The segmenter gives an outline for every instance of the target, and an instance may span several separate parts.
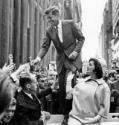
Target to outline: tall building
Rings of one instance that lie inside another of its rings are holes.
[[[14,60],[17,66],[22,63],[24,63],[28,61],[30,56],[33,58],[36,56],[39,50],[40,46],[40,42],[42,38],[42,27],[43,21],[42,14],[41,1],[39,0],[1,0],[0,3],[0,46],[0,66],[1,68],[4,64],[4,63],[8,61],[8,58],[9,54],[13,54]]]
[[[100,33],[99,34],[99,40],[98,44],[99,46],[97,52],[98,56],[100,57],[104,57],[104,50],[103,52],[104,48],[104,44],[103,46],[104,42],[102,42],[103,40],[103,35],[102,37],[103,33],[103,24],[102,24]]]
[[[113,12],[113,19],[112,17],[113,21],[113,33],[114,39],[112,41],[112,54],[113,58],[112,59],[112,63],[116,63],[116,64],[119,68],[119,0],[113,0],[113,10],[112,8]]]
[[[112,21],[112,0],[108,0],[108,1],[105,6],[103,14],[103,23],[101,27],[101,31],[99,37],[99,45],[100,47],[98,51],[101,52],[101,56],[106,60],[108,68],[110,68],[111,56],[111,41],[113,36]]]
[[[112,0],[112,14],[113,12],[112,16],[113,28],[113,34],[115,34],[116,30],[116,26],[119,21],[119,0]]]
[[[79,0],[64,0],[64,19],[69,19],[70,20],[71,19],[75,21],[80,28],[82,28],[82,21],[81,23],[82,19],[81,21],[82,15],[81,1]]]

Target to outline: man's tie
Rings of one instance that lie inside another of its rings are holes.
[[[36,97],[32,94],[33,101],[36,101]]]

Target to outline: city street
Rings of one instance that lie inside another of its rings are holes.
[[[0,0],[0,125],[73,125],[73,122],[77,122],[74,125],[98,125],[119,125],[119,0]]]

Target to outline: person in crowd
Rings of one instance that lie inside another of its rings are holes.
[[[110,88],[111,94],[111,98],[110,103],[111,101],[110,108],[110,112],[112,113],[116,113],[114,112],[118,113],[119,111],[119,79],[117,79],[117,71],[115,70],[111,70],[109,74],[108,81],[107,82]]]
[[[1,70],[0,68],[0,121],[1,121],[9,107],[11,103],[12,99],[13,97],[14,99],[17,89],[16,82],[17,76],[19,73],[25,69],[26,65],[24,65],[20,66],[17,70],[13,72],[14,66],[14,64],[5,65],[7,64],[5,64]]]
[[[56,6],[50,6],[45,10],[45,14],[47,17],[47,19],[49,26],[46,32],[46,34],[41,48],[38,54],[38,55],[34,61],[34,63],[40,63],[43,58],[46,54],[47,53],[51,43],[51,41],[53,42],[57,52],[56,64],[57,68],[59,84],[59,96],[60,94],[59,101],[60,104],[59,109],[59,113],[63,113],[66,117],[65,113],[65,110],[67,110],[68,104],[66,104],[65,96],[66,96],[66,86],[65,80],[68,72],[70,72],[75,73],[77,69],[78,70],[80,71],[82,66],[81,56],[81,52],[80,54],[84,41],[84,37],[81,31],[80,30],[72,20],[64,20],[66,21],[60,20],[60,11],[58,7]]]
[[[119,91],[119,75],[116,71],[115,76],[115,80],[111,83],[113,84],[113,88],[118,91]]]
[[[42,105],[39,99],[48,94],[52,92],[52,88],[53,90],[54,86],[52,86],[49,88],[41,92],[37,87],[37,81],[35,77],[29,73],[27,72],[22,72],[20,75],[20,80],[19,78],[20,84],[20,85],[22,89],[17,95],[16,101],[17,100],[16,110],[14,115],[11,121],[11,125],[43,125],[44,119],[44,117],[42,120],[40,119],[42,115],[41,109],[41,105]],[[49,113],[45,113],[47,114]],[[46,115],[48,116],[50,115]]]
[[[88,70],[89,76],[84,79],[78,81],[78,79],[76,85],[72,91],[73,99],[72,105],[72,109],[69,115],[68,125],[82,125],[87,124],[96,125],[100,125],[100,122],[104,119],[102,118],[107,118],[109,112],[110,102],[110,90],[107,84],[103,79],[103,72],[102,68],[101,63],[98,59],[94,58],[91,58],[89,61],[89,66]]]
[[[2,119],[5,114],[5,113],[9,106],[13,97],[14,97],[14,92],[15,94],[14,89],[15,87],[7,73],[5,72],[1,69],[0,72],[0,121]]]
[[[0,125],[9,125],[10,120],[11,120],[14,115],[14,113],[16,109],[16,99],[14,98],[12,98],[9,108],[7,109],[4,116],[1,121]]]
[[[116,71],[115,70],[111,70],[109,73],[107,82],[109,86],[111,91],[114,89],[114,85],[117,81],[116,76]]]

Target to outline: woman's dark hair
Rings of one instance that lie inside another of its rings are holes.
[[[100,63],[97,59],[93,58],[90,58],[89,62],[92,61],[94,62],[95,69],[94,70],[95,73],[97,78],[99,79],[103,77],[103,72],[102,67]]]
[[[8,76],[7,77],[7,73],[6,75],[1,69],[0,71],[0,114],[3,113],[6,109],[7,111],[7,109],[9,106],[13,95],[12,94],[12,89],[11,82]]]

